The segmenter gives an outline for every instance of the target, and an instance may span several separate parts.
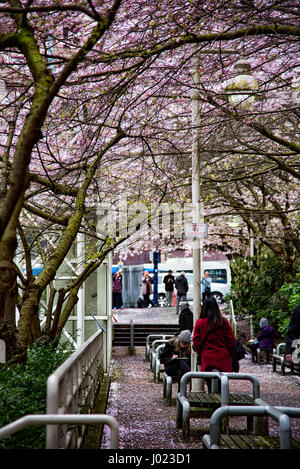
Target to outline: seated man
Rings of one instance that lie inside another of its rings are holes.
[[[178,379],[178,390],[179,388],[180,380],[182,376],[186,373],[190,371],[191,367],[191,332],[188,330],[182,330],[179,335],[171,338],[165,346],[162,351],[160,356],[160,360],[164,365],[166,373],[170,376],[177,377]]]

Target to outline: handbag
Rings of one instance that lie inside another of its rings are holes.
[[[244,358],[246,354],[246,352],[241,343],[239,340],[236,340],[236,344],[235,357],[238,361]]]
[[[235,372],[239,372],[239,360],[243,359],[245,357],[246,353],[246,352],[242,345],[240,341],[236,339],[236,345],[235,354],[232,361],[232,371]]]

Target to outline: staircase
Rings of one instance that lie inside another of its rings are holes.
[[[151,334],[164,334],[175,335],[179,330],[178,324],[133,324],[133,346],[145,346],[147,336]],[[130,324],[117,324],[117,323],[113,325],[113,346],[125,346],[129,347],[131,345],[130,336],[130,331],[131,327]]]

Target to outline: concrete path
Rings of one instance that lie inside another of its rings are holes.
[[[132,319],[134,323],[147,324],[178,324],[178,316],[175,311],[175,307],[152,307],[150,308],[131,308],[125,309],[113,310],[112,313],[114,317],[118,323],[129,324]]]
[[[113,316],[118,323],[129,324],[132,319],[134,323],[149,324],[155,324],[159,323],[164,324],[177,324],[178,322],[179,315],[176,316],[175,307],[153,307],[149,308],[133,308],[113,310],[112,312]],[[224,305],[219,305],[222,312],[225,307]],[[193,311],[192,303],[189,303],[191,311]]]

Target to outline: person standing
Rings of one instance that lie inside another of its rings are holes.
[[[153,292],[152,287],[152,280],[150,276],[148,271],[145,271],[142,280],[142,293],[146,306],[148,306],[150,305],[150,303],[153,308],[154,304],[150,298],[150,296]]]
[[[202,285],[202,301],[204,304],[205,299],[210,296],[211,292],[211,284],[212,280],[210,276],[208,271],[205,271],[201,281]]]
[[[180,275],[175,280],[175,287],[177,291],[176,304],[176,314],[179,314],[179,305],[181,300],[186,302],[186,296],[189,288],[188,286],[188,282],[185,276],[185,272],[183,270]]]
[[[194,321],[193,317],[193,313],[189,307],[189,303],[187,302],[185,303],[181,303],[181,311],[179,315],[179,333],[183,330],[190,330],[191,333],[193,330],[193,321]]]
[[[112,303],[113,309],[118,309],[122,308],[123,310],[122,291],[122,271],[120,268],[117,273],[113,275],[112,286]]]
[[[198,355],[198,361],[201,365],[201,371],[209,371],[216,370],[226,372],[231,372],[233,359],[235,354],[236,344],[236,340],[232,329],[228,320],[222,316],[217,302],[213,295],[205,300],[201,311],[200,316],[195,325],[193,336],[193,347]],[[208,389],[211,390],[211,381],[210,378],[207,382]]]
[[[164,278],[163,282],[165,285],[166,298],[166,302],[167,306],[172,306],[172,300],[173,296],[175,279],[173,275],[172,274],[172,270],[169,270],[167,275]]]
[[[293,359],[293,354],[296,349],[295,344],[295,342],[293,346],[293,342],[298,339],[299,341],[300,337],[300,306],[296,306],[291,317],[288,328],[287,334],[285,340],[286,344],[285,359],[286,361],[291,363]]]

